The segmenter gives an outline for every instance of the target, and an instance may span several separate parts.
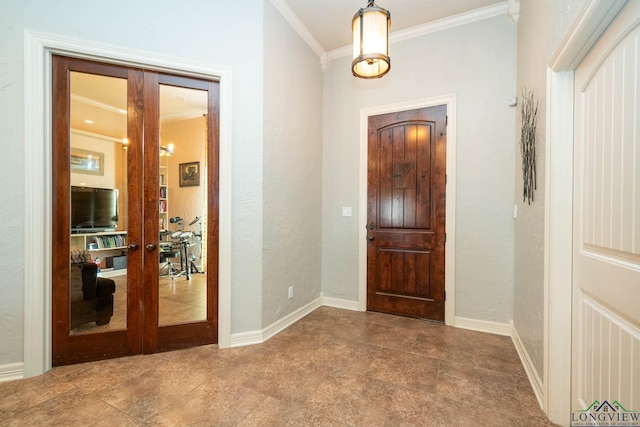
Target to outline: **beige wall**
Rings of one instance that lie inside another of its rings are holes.
[[[116,180],[117,172],[121,171],[122,151],[122,145],[113,141],[95,136],[91,136],[71,132],[71,148],[76,148],[100,153],[104,155],[104,175],[97,175],[71,172],[71,185],[76,186],[82,186],[102,188],[116,188]]]
[[[322,283],[324,296],[354,301],[358,299],[358,272],[359,128],[360,109],[368,108],[450,94],[457,95],[457,119],[456,282],[456,315],[473,319],[506,323],[512,319],[513,259],[513,221],[512,217],[515,138],[515,110],[507,104],[515,94],[516,26],[505,14],[455,28],[392,44],[390,50],[392,71],[382,79],[365,81],[354,78],[350,72],[350,57],[330,62],[324,80],[323,224]],[[341,217],[341,206],[352,206],[353,217]]]
[[[322,96],[323,74],[318,57],[296,33],[269,1],[265,0],[265,25],[264,40],[266,61],[264,71],[265,86],[264,109],[264,196],[262,323],[265,327],[320,297],[321,292],[322,196]],[[288,298],[288,287],[294,288],[293,298]]]
[[[32,146],[35,153],[47,152],[46,141],[40,139],[25,141],[24,130],[32,117],[25,115],[25,78],[35,70],[25,70],[25,29],[73,38],[157,55],[160,59],[166,57],[181,58],[213,68],[223,67],[230,72],[231,121],[230,138],[232,142],[232,253],[232,291],[231,332],[253,331],[262,328],[260,320],[262,280],[262,219],[263,71],[263,0],[245,0],[237,3],[225,0],[196,1],[190,0],[177,5],[174,1],[156,0],[151,7],[146,3],[117,0],[79,4],[71,0],[50,1],[40,0],[2,1],[0,17],[0,56],[2,60],[0,76],[0,131],[4,166],[0,171],[2,198],[0,214],[6,220],[0,230],[0,268],[5,273],[0,289],[0,365],[23,362],[24,358],[25,271],[37,263],[43,263],[42,254],[24,254],[26,230],[31,226],[26,213],[25,204],[28,182],[34,177],[25,175],[25,145]],[[46,105],[47,99],[27,100],[35,105]]]
[[[537,171],[537,189],[534,202],[530,205],[522,200],[522,177],[520,151],[516,149],[515,170],[515,202],[518,206],[518,218],[515,222],[514,239],[514,325],[520,336],[539,376],[543,377],[544,297],[544,195],[546,111],[546,68],[549,61],[570,23],[585,0],[521,0],[518,30],[518,53],[517,78],[518,96],[523,87],[533,91],[535,98],[539,101],[536,151]],[[520,138],[520,123],[518,119],[515,137]]]
[[[197,216],[201,217],[204,211],[203,199],[206,188],[206,173],[205,150],[206,128],[205,117],[197,117],[192,119],[170,122],[163,124],[162,129],[163,144],[174,143],[174,155],[167,158],[168,192],[168,218],[179,216],[183,218],[185,231],[189,228],[188,224]],[[200,162],[200,185],[191,187],[179,187],[179,164],[196,162]],[[168,223],[168,229],[172,231],[176,229],[176,225]]]

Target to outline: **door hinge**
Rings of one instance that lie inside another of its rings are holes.
[[[447,238],[447,234],[445,231],[444,237],[444,241],[446,244]]]
[[[448,182],[448,176],[449,175],[445,174],[445,186]]]
[[[446,116],[445,125],[448,126],[448,115]]]
[[[446,291],[444,291],[444,301],[446,301]]]

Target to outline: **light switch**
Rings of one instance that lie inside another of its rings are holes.
[[[352,208],[350,207],[342,207],[342,216],[345,217],[351,217],[352,215]]]

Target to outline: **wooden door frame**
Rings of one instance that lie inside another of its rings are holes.
[[[455,325],[455,219],[456,197],[456,94],[447,94],[445,95],[362,109],[360,113],[359,172],[359,214],[358,225],[359,229],[358,262],[358,311],[366,311],[367,303],[367,203],[368,196],[367,192],[368,156],[368,120],[370,116],[417,109],[446,104],[448,120],[447,130],[446,163],[447,178],[446,191],[446,230],[447,240],[445,244],[445,290],[446,294],[445,309],[445,325]]]
[[[24,57],[25,83],[24,101],[25,197],[24,258],[29,263],[24,270],[24,377],[39,375],[51,369],[51,338],[52,334],[51,309],[51,253],[52,249],[51,198],[52,181],[51,172],[52,145],[51,116],[51,58],[53,54],[92,60],[103,61],[107,58],[115,63],[220,82],[220,121],[219,260],[218,344],[222,349],[230,346],[231,324],[231,132],[232,123],[231,114],[232,86],[231,71],[229,67],[207,64],[187,58],[165,56],[118,46],[93,42],[54,34],[25,30],[24,35],[25,53]]]

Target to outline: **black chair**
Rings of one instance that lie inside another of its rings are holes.
[[[95,263],[87,262],[71,263],[70,278],[70,313],[71,317],[70,321],[72,329],[73,328],[86,323],[94,322],[98,325],[107,325],[113,315],[114,295],[116,289],[114,281],[110,279],[97,277],[98,267]]]

